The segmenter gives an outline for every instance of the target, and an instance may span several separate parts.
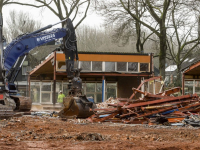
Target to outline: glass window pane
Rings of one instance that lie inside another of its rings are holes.
[[[86,83],[86,92],[95,92],[95,83]]]
[[[117,71],[126,71],[126,64],[128,63],[124,62],[117,62]]]
[[[186,96],[188,94],[193,94],[193,81],[185,81],[185,87],[184,88]]]
[[[138,71],[138,63],[136,62],[128,62],[128,71]]]
[[[97,87],[96,92],[102,92],[102,83],[97,83]]]
[[[64,93],[66,97],[67,96],[69,91],[68,87],[68,83],[66,82],[67,83],[63,83],[63,95]]]
[[[86,94],[86,97],[92,97],[94,100],[94,94]]]
[[[17,85],[18,94],[22,95],[23,96],[27,96],[28,92],[27,94],[28,87],[25,85]]]
[[[101,103],[102,101],[102,94],[98,93],[97,94],[97,99],[96,103]]]
[[[91,71],[91,62],[89,61],[81,61],[80,64],[80,68],[84,71]]]
[[[200,97],[200,81],[195,81],[195,93],[199,95]]]
[[[50,94],[51,93],[42,93],[41,97],[42,95],[42,102],[50,102],[51,97]]]
[[[48,82],[43,82],[42,85],[42,91],[51,91],[51,81],[50,83]]]
[[[31,99],[33,103],[39,103],[40,101],[40,86],[39,82],[31,82],[31,88],[30,86],[31,94]]]
[[[58,91],[62,90],[62,82],[56,82],[56,92],[60,92]]]
[[[85,96],[86,92],[86,83],[84,81],[82,84],[82,94],[84,94]]]
[[[105,71],[115,71],[115,62],[105,62]]]
[[[116,92],[117,88],[116,83],[107,83],[107,99],[111,97],[116,98]]]
[[[102,71],[102,62],[97,62],[93,61],[92,64],[92,71]]]
[[[149,70],[149,64],[147,63],[140,63],[140,71],[143,71],[148,72]]]

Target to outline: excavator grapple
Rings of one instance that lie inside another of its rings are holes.
[[[86,97],[87,96],[72,97],[74,96],[68,96],[64,98],[63,103],[63,108],[59,113],[58,115],[62,118],[64,118],[70,116],[76,116],[78,118],[86,118],[92,115],[93,113],[94,112],[89,110],[96,108],[96,105],[92,102],[89,101]]]

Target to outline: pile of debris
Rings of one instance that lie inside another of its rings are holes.
[[[110,98],[103,102],[98,104],[96,104],[97,108],[112,108],[112,106],[108,106],[108,104],[114,104],[118,102],[118,100],[117,100],[112,97],[110,97]]]
[[[184,95],[175,97],[171,95],[178,92],[182,89],[178,87],[156,94],[152,94],[148,92],[144,92],[139,90],[145,82],[147,82],[157,79],[155,78],[148,79],[142,82],[137,89],[133,88],[133,94],[128,98],[117,98],[115,103],[110,104],[106,103],[107,107],[97,108],[93,110],[96,113],[87,119],[87,120],[91,122],[103,122],[105,121],[114,122],[138,124],[151,124],[149,125],[162,124],[169,125],[175,123],[183,123],[181,124],[192,122],[185,119],[192,120],[188,117],[195,116],[199,119],[198,114],[200,110],[200,100],[198,94],[188,95]],[[138,99],[133,99],[133,98],[137,92],[144,96]],[[194,117],[191,118],[194,120]],[[114,102],[114,100],[111,101]],[[200,121],[199,124],[200,126]],[[184,119],[184,123],[183,122]]]

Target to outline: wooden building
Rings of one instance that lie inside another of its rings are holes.
[[[142,79],[146,79],[152,76],[154,71],[153,69],[152,54],[145,54],[123,53],[96,52],[79,52],[79,63],[76,63],[77,66],[82,69],[80,76],[83,82],[83,93],[88,97],[93,97],[96,104],[97,103],[101,102],[111,97],[115,98],[118,97],[129,98],[132,93],[132,88],[136,87],[140,84]],[[55,51],[48,56],[42,63],[34,68],[29,74],[29,89],[31,98],[33,102],[33,107],[36,107],[42,109],[55,105],[57,106],[57,95],[61,89],[66,96],[68,92],[67,85],[68,84],[67,80],[65,60],[65,55],[60,51]]]
[[[183,95],[190,94],[192,94],[197,93],[200,97],[200,60],[197,55],[197,58],[193,58],[189,60],[190,62],[185,65],[184,66],[182,69],[182,85]]]

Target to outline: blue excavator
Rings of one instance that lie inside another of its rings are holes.
[[[34,48],[42,45],[57,39],[63,38],[63,41],[59,49],[60,49],[64,52],[66,61],[66,75],[68,79],[69,83],[68,85],[69,91],[68,95],[64,98],[63,103],[63,109],[59,112],[59,116],[62,117],[75,116],[79,117],[84,118],[88,117],[94,113],[89,110],[97,107],[94,103],[89,101],[86,96],[82,94],[82,81],[80,77],[80,73],[81,69],[75,67],[73,62],[78,61],[78,57],[77,44],[75,30],[73,26],[72,21],[68,18],[52,25],[49,25],[31,33],[24,34],[19,36],[10,43],[4,48],[3,47],[5,39],[4,40],[2,31],[3,25],[3,19],[0,13],[0,118],[10,117],[13,111],[30,111],[32,104],[30,97],[19,96],[15,83],[16,78],[28,53]],[[57,28],[47,32],[47,30],[58,24],[64,22],[65,24],[63,28]]]

